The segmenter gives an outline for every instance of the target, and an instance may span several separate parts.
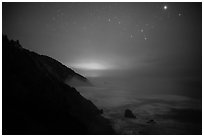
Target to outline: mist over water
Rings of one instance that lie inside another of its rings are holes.
[[[85,97],[93,102],[99,108],[104,110],[104,116],[108,118],[112,119],[115,130],[120,134],[187,134],[196,133],[199,129],[201,124],[200,123],[202,105],[201,94],[202,90],[201,89],[202,85],[199,84],[199,79],[189,79],[185,77],[178,77],[173,76],[165,77],[160,77],[157,75],[148,73],[148,77],[144,69],[142,70],[133,71],[121,70],[103,70],[87,71],[78,70],[88,78],[93,85],[91,86],[77,87],[77,90]],[[124,113],[125,109],[131,109],[136,116],[138,120],[128,120],[124,118]],[[147,121],[151,119],[155,120],[157,123],[156,127],[151,125],[147,125]],[[197,86],[193,86],[189,85],[190,90],[186,88],[186,84],[182,83],[189,83],[193,81],[195,81]],[[193,121],[189,121],[190,118]],[[172,126],[176,124],[178,126]]]
[[[118,90],[118,93],[118,94],[122,94],[119,91],[122,90],[124,91],[124,94],[128,94],[140,96],[144,96],[149,97],[147,96],[164,95],[172,95],[181,96],[198,100],[201,100],[202,88],[202,77],[198,75],[192,76],[185,76],[187,75],[182,76],[182,74],[178,75],[172,74],[167,74],[166,76],[161,74],[162,72],[155,71],[149,72],[143,68],[142,69],[134,70],[89,70],[84,71],[82,70],[78,70],[79,72],[83,74],[93,83],[95,89],[96,88],[104,88],[109,89]]]

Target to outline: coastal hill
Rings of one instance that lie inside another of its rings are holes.
[[[100,110],[90,101],[86,99],[74,88],[64,83],[75,76],[82,81],[89,83],[87,79],[79,74],[75,73],[74,71],[55,60],[47,56],[41,55],[23,48],[18,41],[9,40],[7,36],[3,36],[2,41],[2,113],[2,134],[27,134],[38,135],[40,134],[45,135],[68,134],[114,134],[110,121],[102,116]]]

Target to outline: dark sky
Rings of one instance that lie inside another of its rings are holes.
[[[201,83],[202,61],[202,3],[139,3],[134,3],[3,3],[3,34],[7,34],[9,38],[18,39],[23,47],[41,54],[47,55],[58,60],[64,64],[75,68],[87,70],[125,70],[128,72],[136,72],[130,75],[137,74],[137,77],[160,78],[180,80],[179,83],[190,86],[195,87]]]

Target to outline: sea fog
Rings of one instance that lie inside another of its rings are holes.
[[[75,88],[80,92],[80,94],[93,102],[99,109],[103,109],[103,115],[111,120],[114,128],[118,134],[201,134],[202,120],[202,102],[201,98],[202,94],[202,83],[199,75],[181,74],[177,75],[172,73],[172,74],[161,75],[162,72],[158,73],[149,73],[144,70],[131,71],[117,70],[102,71],[98,70],[92,70],[90,71],[86,70],[86,73],[80,70],[80,73],[85,74],[88,79],[92,84],[92,86],[79,86]],[[126,109],[130,109],[136,117],[136,119],[129,119],[124,117],[124,113]]]

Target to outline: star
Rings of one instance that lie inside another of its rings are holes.
[[[108,22],[111,22],[111,19],[109,17]]]
[[[133,35],[131,33],[130,38],[133,38]]]
[[[168,9],[167,5],[164,5],[163,9],[166,10]]]
[[[144,37],[144,40],[147,40],[147,37]]]
[[[119,22],[118,20],[118,24],[121,24],[120,20]]]
[[[139,31],[144,32],[144,30],[142,29]]]
[[[181,12],[180,14],[179,12],[178,16],[182,16]]]

